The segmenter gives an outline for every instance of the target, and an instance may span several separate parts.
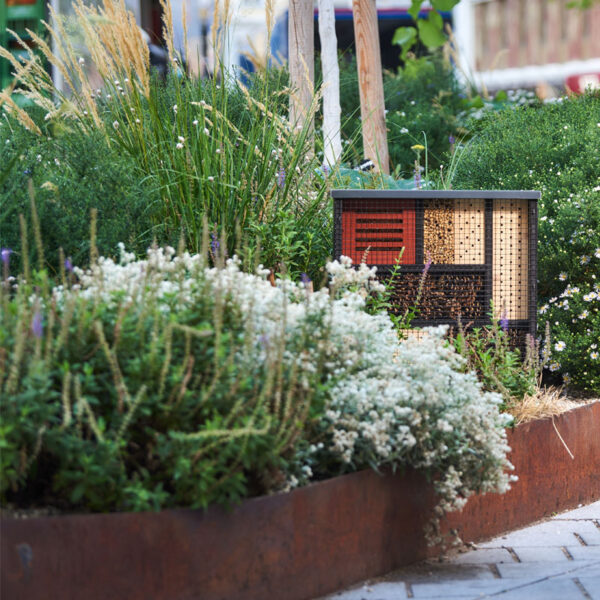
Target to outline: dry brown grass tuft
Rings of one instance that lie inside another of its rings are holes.
[[[122,103],[127,102],[126,97],[134,85],[141,95],[148,97],[150,84],[150,71],[149,50],[136,23],[134,15],[128,10],[123,0],[103,0],[98,7],[86,5],[82,0],[75,0],[73,4],[75,13],[73,26],[82,36],[83,48],[76,48],[72,43],[63,18],[50,8],[51,23],[43,22],[46,32],[42,37],[27,29],[36,46],[35,50],[29,47],[15,32],[9,32],[26,53],[25,61],[19,62],[0,47],[0,55],[10,61],[19,87],[16,92],[22,94],[47,111],[49,119],[57,114],[67,114],[77,119],[84,128],[90,127],[103,128],[103,123],[99,116],[94,91],[89,73],[97,72],[106,87],[118,87],[113,93]],[[66,93],[56,88],[40,58],[38,52],[60,73],[68,89]],[[89,54],[94,67],[91,71],[83,67],[85,62],[81,55],[82,50]],[[5,93],[0,99],[0,106],[4,104],[16,111]],[[166,19],[170,18],[170,0],[164,0]],[[122,88],[117,85],[120,80]]]
[[[508,407],[508,412],[515,418],[515,425],[528,422],[537,419],[555,416],[579,406],[582,403],[571,400],[564,396],[562,387],[539,387],[534,395],[526,395],[523,400],[519,401]]]

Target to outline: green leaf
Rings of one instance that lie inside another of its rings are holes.
[[[399,27],[395,32],[392,40],[392,44],[400,45],[402,49],[401,56],[402,60],[405,61],[409,50],[415,45],[417,38],[417,30],[413,27]]]
[[[431,22],[431,23],[441,31],[443,31],[443,19],[440,14],[436,11],[430,11],[427,17],[427,21]]]
[[[416,38],[417,30],[413,27],[400,27],[396,29],[396,30],[392,39],[392,44],[399,45],[403,47],[408,44],[413,45]]]
[[[408,14],[412,17],[414,21],[417,21],[420,9],[422,2],[422,0],[411,0],[411,5],[409,9],[407,10]]]
[[[445,43],[446,38],[442,31],[441,27],[433,21],[420,19],[417,23],[419,31],[419,36],[424,45],[431,49],[439,47]],[[435,13],[438,17],[437,13]]]
[[[450,11],[458,4],[460,0],[431,0],[431,3],[434,9],[438,11],[446,12]]]

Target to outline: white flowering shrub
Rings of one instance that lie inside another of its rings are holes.
[[[212,268],[202,255],[178,254],[171,248],[149,250],[146,260],[137,260],[121,246],[120,262],[101,257],[89,270],[73,269],[63,284],[45,292],[22,282],[10,292],[3,285],[0,334],[9,351],[1,358],[0,390],[6,399],[4,417],[11,426],[2,431],[2,492],[9,501],[16,497],[96,510],[137,509],[227,503],[248,495],[288,488],[314,479],[369,466],[411,466],[432,475],[440,498],[438,514],[461,507],[473,491],[507,490],[509,480],[505,426],[509,420],[498,412],[499,396],[483,392],[474,375],[461,372],[462,360],[442,339],[442,330],[433,330],[423,340],[400,343],[388,314],[369,315],[364,309],[368,294],[382,290],[373,270],[363,265],[354,270],[346,257],[327,265],[331,286],[313,293],[304,285],[281,279],[275,287],[266,280],[268,271],[259,267],[255,275],[243,272],[236,257]]]

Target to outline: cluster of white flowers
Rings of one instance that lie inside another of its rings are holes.
[[[504,428],[512,418],[499,412],[500,396],[482,391],[474,374],[461,372],[462,360],[443,340],[445,327],[429,329],[427,335],[397,344],[389,338],[390,328],[382,322],[379,329],[373,326],[368,335],[363,335],[366,347],[360,363],[352,365],[332,390],[330,408],[325,417],[329,422],[333,435],[332,450],[340,454],[343,460],[358,466],[369,464],[406,464],[440,473],[453,473],[453,477],[444,477],[435,485],[442,502],[439,506],[444,512],[459,509],[474,491],[506,491],[512,478],[506,472],[512,468],[506,457],[508,450]]]
[[[357,469],[372,464],[408,465],[444,474],[437,486],[442,511],[460,508],[473,491],[507,490],[510,481],[505,428],[511,418],[499,413],[500,396],[483,392],[474,374],[462,372],[462,360],[443,339],[444,327],[431,330],[422,338],[400,342],[387,313],[372,315],[364,311],[366,294],[384,289],[375,279],[375,270],[361,264],[356,270],[347,256],[326,265],[335,294],[326,288],[311,294],[303,284],[281,279],[275,287],[266,279],[269,271],[259,266],[256,274],[243,273],[236,257],[227,260],[223,267],[209,267],[202,255],[178,254],[170,247],[149,249],[146,260],[138,260],[121,245],[120,262],[101,257],[90,270],[73,269],[79,283],[66,290],[60,286],[53,291],[59,304],[73,294],[92,300],[100,298],[109,303],[142,305],[148,294],[163,312],[194,306],[202,296],[232,304],[252,324],[244,335],[251,335],[252,357],[241,350],[239,360],[266,361],[273,350],[282,347],[285,367],[297,369],[299,384],[308,386],[315,373],[320,372],[328,391],[320,426],[328,441],[310,446],[310,455],[324,454]],[[313,473],[310,461],[298,458],[297,471],[289,478],[289,485],[310,480]]]

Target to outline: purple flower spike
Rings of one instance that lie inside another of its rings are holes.
[[[73,265],[70,258],[66,258],[64,262],[64,266],[67,272],[72,273],[73,271]]]
[[[7,267],[8,267],[10,259],[10,255],[11,255],[13,251],[11,249],[7,248],[2,248],[0,252],[1,257],[3,264]]]
[[[455,144],[455,140],[454,136],[450,135],[448,139],[449,143],[451,146]]]
[[[432,262],[431,254],[428,251],[427,253],[427,261],[425,265],[424,266],[423,273],[422,271],[423,276],[426,276],[431,266]]]
[[[420,190],[421,188],[421,175],[420,170],[417,166],[414,171],[414,179],[415,189]]]
[[[31,328],[33,333],[36,338],[40,339],[43,335],[43,321],[41,312],[37,309],[33,316]]]
[[[220,247],[220,244],[217,237],[215,233],[211,233],[211,245],[210,243],[212,253],[215,254],[217,253]]]
[[[508,330],[508,319],[506,311],[504,311],[500,319],[500,323],[501,329],[505,332],[509,331]]]
[[[285,169],[281,168],[278,173],[278,186],[283,189],[285,182],[286,176]]]

